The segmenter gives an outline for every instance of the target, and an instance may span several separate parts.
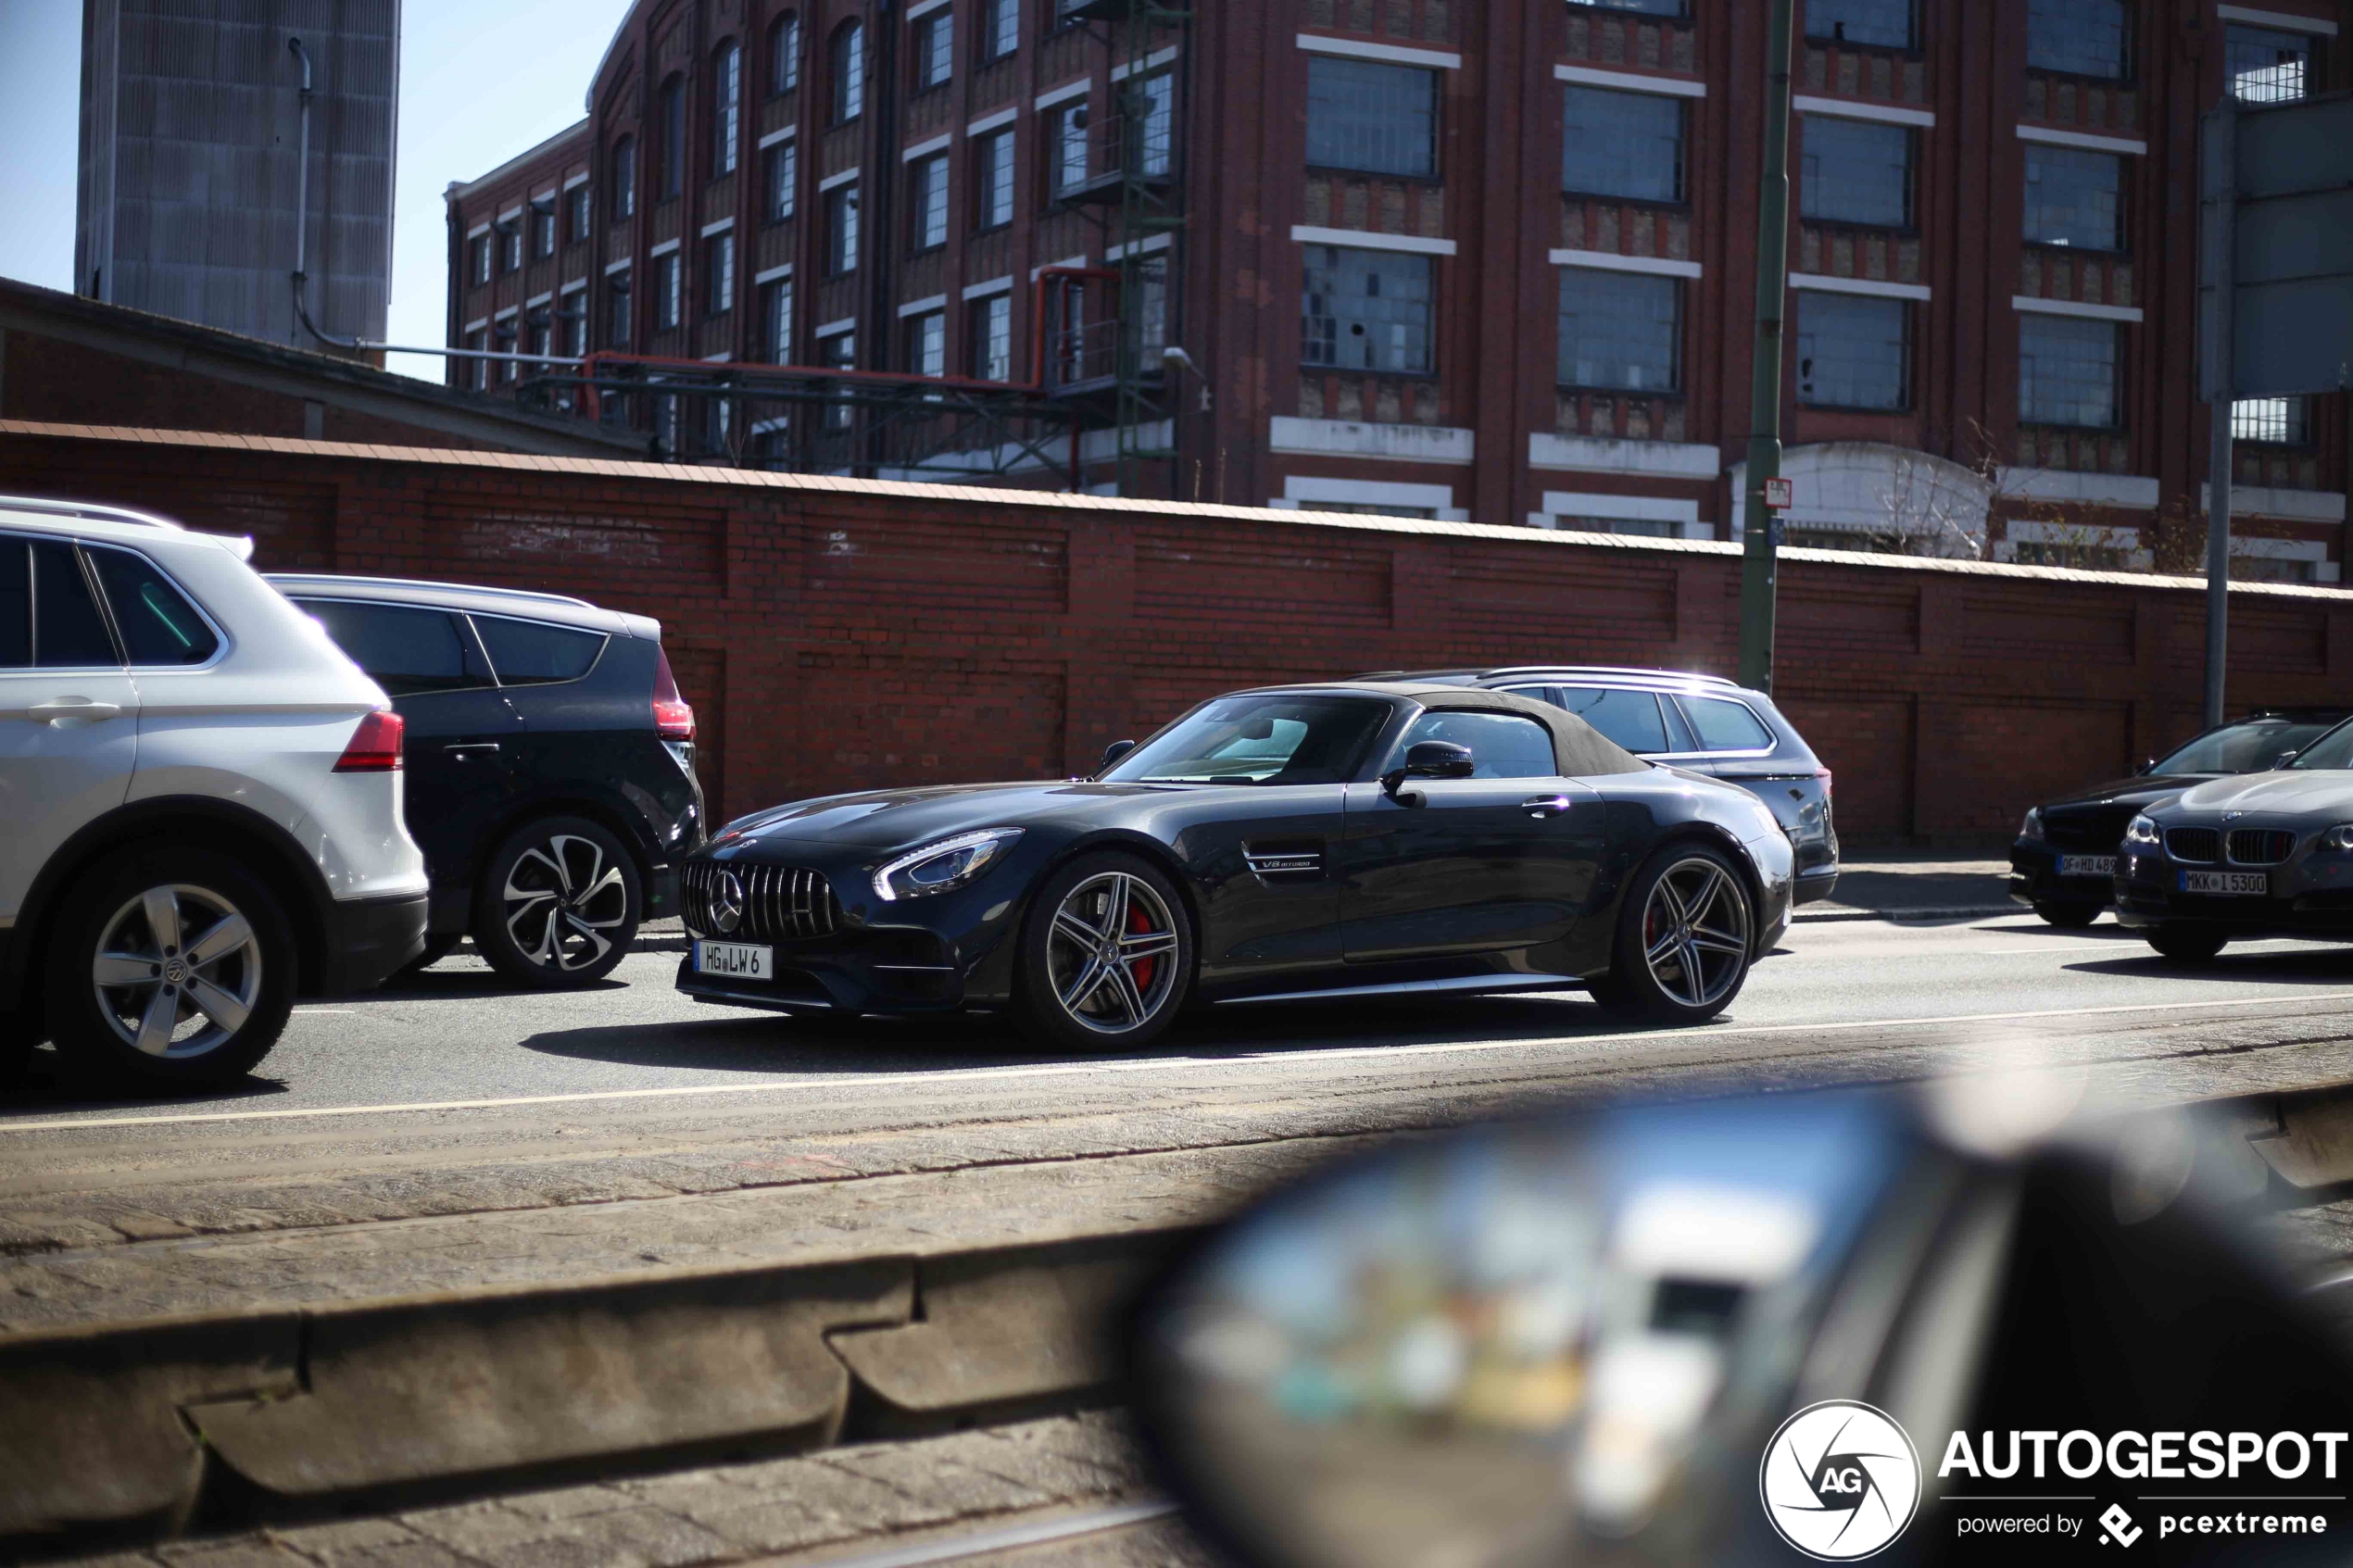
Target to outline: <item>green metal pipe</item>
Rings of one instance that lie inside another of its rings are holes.
[[[1752,395],[1752,432],[1747,454],[1739,677],[1743,684],[1768,693],[1772,688],[1775,635],[1778,523],[1765,505],[1766,481],[1779,477],[1781,447],[1780,423],[1787,277],[1788,134],[1791,108],[1791,59],[1793,0],[1771,0],[1768,44],[1763,168],[1759,189],[1756,315]]]

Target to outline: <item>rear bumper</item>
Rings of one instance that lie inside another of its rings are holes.
[[[386,897],[329,902],[321,944],[321,961],[314,990],[318,996],[335,997],[373,988],[422,953],[426,941],[430,895],[421,892]]]
[[[1839,867],[1834,864],[1825,868],[1818,868],[1799,873],[1794,882],[1793,904],[1801,906],[1828,899],[1834,893],[1840,875]]]

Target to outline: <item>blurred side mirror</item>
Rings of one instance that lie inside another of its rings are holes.
[[[1098,771],[1106,771],[1135,748],[1138,743],[1130,738],[1112,742],[1105,747]]]
[[[2353,1374],[2333,1336],[2274,1279],[2223,1244],[2193,1180],[2222,1135],[2190,1129],[1999,1153],[2019,1093],[2002,1083],[1926,1122],[1906,1101],[1864,1094],[1622,1109],[1589,1118],[1480,1129],[1391,1148],[1279,1195],[1210,1238],[1145,1300],[1133,1330],[1133,1392],[1151,1445],[1196,1526],[1236,1561],[1258,1568],[1552,1568],[1589,1564],[1678,1568],[1885,1556],[1890,1562],[1978,1562],[1965,1526],[2020,1492],[2047,1494],[2011,1512],[2072,1517],[2057,1534],[2095,1535],[2111,1502],[2157,1535],[2143,1469],[2079,1470],[2087,1440],[2104,1460],[2155,1434],[2304,1433],[2313,1457],[2342,1436]],[[2170,1513],[2210,1493],[2221,1512],[2263,1506],[2329,1518],[2317,1537],[2178,1546],[2188,1562],[2327,1562],[2351,1519],[2299,1470],[2248,1465],[2233,1477],[2168,1479]],[[2014,1435],[2071,1444],[2066,1474],[2016,1469]]]
[[[2288,768],[2301,753],[2296,748],[2282,752],[2271,763],[2271,768],[2273,771]]]

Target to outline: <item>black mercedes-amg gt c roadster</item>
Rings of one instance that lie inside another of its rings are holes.
[[[1203,702],[1139,746],[1116,743],[1093,779],[882,790],[785,805],[731,822],[685,865],[681,886],[691,943],[677,985],[700,1000],[790,1011],[913,1014],[1010,1010],[1039,1042],[1075,1050],[1133,1047],[1157,1035],[1182,1009],[1392,994],[1586,988],[1604,1003],[1662,1022],[1699,1022],[1720,1012],[1788,925],[1793,851],[1772,813],[1746,790],[1629,755],[1563,709],[1498,692],[1451,686],[1351,682],[1239,692]]]

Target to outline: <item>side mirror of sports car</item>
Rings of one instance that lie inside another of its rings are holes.
[[[1982,1535],[2024,1530],[2152,1543],[2164,1562],[2321,1562],[2342,1550],[2352,1373],[2338,1337],[2259,1261],[2223,1238],[2248,1224],[2244,1190],[2213,1191],[2208,1173],[2250,1154],[2244,1135],[2172,1115],[2030,1142],[2018,1110],[2036,1098],[2006,1082],[1916,1102],[1876,1093],[1624,1107],[1593,1115],[1484,1128],[1395,1146],[1281,1192],[1202,1243],[1143,1300],[1131,1338],[1132,1391],[1151,1446],[1197,1529],[1247,1568],[1689,1567],[1866,1558],[1906,1563],[1983,1561]]]
[[[1466,778],[1472,776],[1476,766],[1474,755],[1468,746],[1444,741],[1424,741],[1408,747],[1403,766],[1392,770],[1380,780],[1384,788],[1393,795],[1405,779],[1412,777],[1444,779]]]
[[[1135,748],[1138,743],[1132,739],[1125,739],[1112,742],[1105,747],[1098,772],[1108,769]]]

